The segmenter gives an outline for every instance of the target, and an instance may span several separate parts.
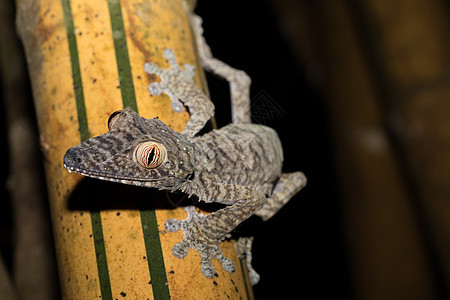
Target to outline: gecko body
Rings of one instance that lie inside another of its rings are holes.
[[[219,245],[239,224],[254,214],[265,220],[270,218],[306,184],[306,177],[300,172],[282,173],[283,150],[277,133],[269,127],[250,123],[250,107],[249,88],[251,80],[243,71],[237,70],[214,58],[202,35],[201,18],[193,15],[192,20],[200,55],[204,68],[228,80],[230,84],[233,123],[199,136],[195,136],[215,111],[211,100],[193,83],[193,66],[185,65],[183,70],[177,63],[174,52],[167,48],[163,54],[169,64],[169,69],[164,69],[152,62],[146,63],[144,68],[147,73],[159,75],[160,81],[149,84],[149,92],[153,95],[167,94],[170,98],[174,111],[182,111],[182,105],[189,107],[191,117],[182,133],[176,132],[160,120],[143,118],[129,108],[112,114],[108,122],[109,131],[102,135],[88,139],[67,151],[64,157],[64,166],[69,170],[94,178],[127,184],[171,191],[179,190],[202,201],[220,203],[226,206],[207,215],[197,213],[193,206],[185,207],[188,216],[185,220],[168,219],[164,225],[168,232],[182,230],[184,234],[183,240],[172,247],[173,254],[180,258],[186,257],[189,249],[196,249],[201,259],[201,272],[208,278],[214,278],[214,269],[210,260],[217,259],[225,270],[231,273],[235,270],[232,261],[223,255]],[[246,256],[251,280],[254,285],[260,278],[251,266],[251,250],[252,238],[240,238],[236,245],[239,254]]]
[[[261,209],[267,203],[267,197],[271,196],[276,181],[280,178],[283,158],[281,144],[275,131],[265,126],[250,124],[232,124],[195,138],[187,138],[171,129],[159,119],[144,119],[128,107],[114,117],[114,122],[110,122],[110,129],[108,133],[85,141],[77,146],[69,149],[64,158],[64,165],[67,169],[83,175],[105,180],[172,191],[180,190],[205,202],[217,202],[228,206],[204,217],[191,208],[187,209],[189,216],[186,220],[168,220],[165,225],[167,230],[172,231],[183,229],[185,236],[182,242],[176,245],[173,251],[176,256],[182,258],[190,247],[199,251],[202,261],[202,272],[207,278],[212,278],[214,271],[211,264],[211,258],[217,258],[228,272],[232,272],[234,267],[230,260],[224,257],[218,244],[240,223]],[[155,160],[155,148],[160,148],[159,158],[161,162],[152,166],[148,165],[148,160]],[[151,145],[147,152],[141,153],[147,144]]]

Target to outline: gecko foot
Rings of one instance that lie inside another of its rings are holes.
[[[172,49],[164,49],[163,54],[169,64],[169,69],[163,69],[158,65],[152,62],[145,63],[144,67],[144,71],[149,74],[155,74],[159,76],[161,80],[160,82],[154,82],[148,85],[148,90],[152,96],[157,96],[164,93],[170,97],[173,111],[178,112],[178,113],[184,111],[184,107],[183,102],[179,100],[180,95],[176,95],[176,89],[172,81],[179,81],[194,84],[195,66],[188,64],[184,64],[184,71],[178,64]]]
[[[168,48],[163,51],[163,55],[169,65],[169,68],[164,68],[153,62],[147,62],[144,66],[144,71],[151,75],[158,75],[160,82],[153,81],[148,87],[151,96],[164,94],[170,97],[172,110],[178,113],[185,111],[185,107],[189,110],[190,118],[182,133],[185,137],[193,137],[203,128],[206,123],[214,114],[214,105],[211,101],[195,83],[194,79],[195,75],[195,66],[188,63],[183,64],[184,69],[178,63],[173,50]]]
[[[181,229],[184,233],[184,237],[182,241],[174,246],[172,249],[173,255],[179,258],[183,258],[187,255],[188,249],[192,248],[199,253],[201,260],[201,271],[206,278],[213,278],[214,274],[214,268],[211,263],[212,258],[216,258],[227,272],[232,273],[235,269],[233,262],[224,256],[220,248],[219,244],[225,235],[221,238],[216,235],[209,224],[205,216],[197,213],[194,206],[190,206],[185,208],[189,216],[184,220],[170,219],[165,222],[165,229],[171,232],[175,232]]]

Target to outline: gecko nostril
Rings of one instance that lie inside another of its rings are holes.
[[[71,149],[68,149],[65,155],[63,160],[65,165],[70,166],[78,165],[82,162],[82,158],[78,155],[78,151],[77,151],[73,148],[69,148]]]

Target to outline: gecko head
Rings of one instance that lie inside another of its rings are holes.
[[[127,184],[165,189],[171,189],[175,188],[190,176],[194,169],[194,147],[184,136],[168,127],[165,123],[157,119],[146,119],[141,117],[129,107],[111,115],[108,121],[109,133],[85,140],[75,147],[69,149],[64,156],[64,165],[68,170],[87,176]]]

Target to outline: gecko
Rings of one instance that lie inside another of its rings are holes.
[[[269,219],[301,189],[306,185],[306,177],[302,172],[282,173],[283,149],[277,133],[269,127],[250,123],[250,104],[249,91],[250,79],[245,72],[237,70],[214,58],[202,35],[201,18],[193,14],[192,20],[203,67],[228,80],[230,84],[233,123],[201,135],[196,135],[215,110],[211,101],[193,82],[193,66],[184,66],[184,70],[178,65],[173,50],[167,48],[163,54],[170,65],[167,70],[151,62],[144,64],[145,71],[159,76],[162,81],[149,84],[149,92],[153,94],[166,93],[171,99],[172,107],[176,112],[181,104],[188,106],[194,121],[188,122],[182,133],[176,132],[158,118],[148,119],[140,116],[129,107],[111,114],[108,120],[108,133],[88,139],[67,150],[63,162],[65,168],[82,175],[109,181],[164,190],[171,192],[180,191],[203,202],[224,204],[223,208],[206,215],[197,212],[194,206],[184,207],[188,215],[185,220],[169,219],[163,225],[168,232],[184,231],[183,240],[172,247],[172,255],[183,259],[191,248],[199,253],[201,261],[200,270],[206,278],[213,278],[215,272],[210,260],[216,258],[227,272],[232,273],[235,269],[233,262],[222,254],[220,243],[241,223],[254,214],[265,220]],[[235,244],[240,255],[246,254],[252,285],[260,279],[251,266],[251,238],[242,238]]]

